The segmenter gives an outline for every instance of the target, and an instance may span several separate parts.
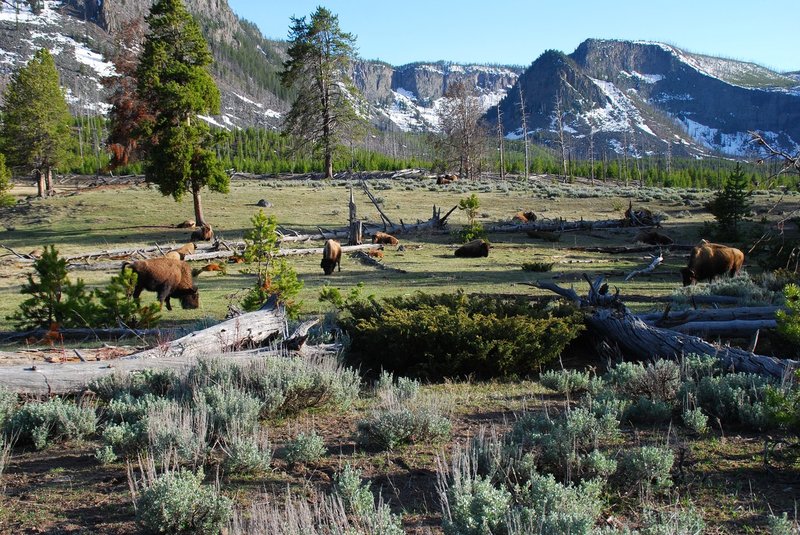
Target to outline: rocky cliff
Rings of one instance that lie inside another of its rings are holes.
[[[578,158],[587,157],[590,139],[594,142],[593,150],[638,156],[669,151],[675,154],[705,155],[714,150],[733,155],[744,155],[753,150],[747,131],[760,130],[774,143],[790,150],[800,149],[800,90],[797,79],[754,64],[687,53],[676,47],[660,43],[592,39],[584,42],[570,55],[549,51],[542,55],[519,78],[528,113],[529,134],[546,143],[553,143],[556,136],[555,103],[558,93],[563,97],[562,115],[571,153]],[[522,124],[517,86],[501,104],[505,129],[520,137]]]

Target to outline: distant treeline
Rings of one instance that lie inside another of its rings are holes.
[[[649,186],[716,189],[722,187],[736,164],[735,160],[727,158],[668,158],[664,155],[653,155],[642,158],[624,157],[615,154],[613,158],[605,157],[591,162],[587,160],[571,160],[567,162],[567,177],[592,177],[599,181],[610,180]],[[431,134],[373,131],[343,147],[336,153],[335,166],[336,171],[387,171],[414,168],[428,169],[434,172],[458,172],[436,157]],[[291,140],[274,131],[260,128],[232,130],[216,149],[226,169],[257,174],[322,172],[322,161],[311,153],[293,150]],[[103,148],[106,131],[106,121],[97,117],[75,118],[75,137],[74,156],[65,171],[83,174],[104,173],[108,171],[109,155]],[[787,176],[772,178],[777,170],[777,163],[757,164],[745,161],[741,162],[752,188],[760,188],[795,185],[797,177]],[[562,161],[552,149],[532,143],[529,147],[529,173],[563,175]],[[524,175],[524,148],[521,141],[506,141],[504,155],[505,173],[513,175]],[[495,147],[486,151],[481,172],[500,174],[499,153]],[[115,170],[115,174],[141,173],[141,164],[134,164]]]

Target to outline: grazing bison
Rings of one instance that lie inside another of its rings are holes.
[[[487,241],[480,239],[476,239],[467,243],[456,249],[454,253],[456,257],[471,258],[488,257],[490,245]]]
[[[192,242],[201,241],[210,241],[213,237],[213,231],[210,225],[205,222],[203,225],[192,232],[190,239]]]
[[[377,232],[373,235],[372,242],[373,244],[398,245],[399,240],[393,236],[387,233],[381,232]]]
[[[642,230],[636,235],[635,241],[651,245],[662,245],[664,246],[673,244],[673,240],[667,235],[654,230]]]
[[[326,276],[333,273],[335,267],[338,265],[339,272],[341,269],[340,263],[341,257],[341,245],[336,240],[328,239],[325,243],[323,250],[323,257],[321,261],[321,266]]]
[[[733,276],[741,269],[744,261],[744,254],[741,250],[723,245],[711,243],[703,239],[700,244],[693,248],[690,255],[688,266],[681,269],[684,286],[688,286],[697,282],[705,280],[711,281],[714,277],[725,274]]]
[[[170,298],[174,297],[180,300],[182,308],[189,309],[195,309],[199,307],[199,293],[192,277],[192,272],[188,262],[163,257],[124,263],[122,270],[129,268],[138,275],[133,297],[138,298],[143,290],[156,291],[159,303],[166,304],[167,310],[172,310]]]

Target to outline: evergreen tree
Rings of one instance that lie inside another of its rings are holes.
[[[6,160],[4,155],[0,152],[0,207],[7,206],[14,204],[14,199],[9,193],[12,186],[11,178],[11,174],[6,165]]]
[[[148,104],[153,116],[143,122],[143,146],[146,156],[145,179],[157,185],[161,193],[179,200],[188,192],[193,195],[196,224],[200,227],[205,223],[200,193],[203,187],[226,194],[229,187],[229,179],[213,149],[220,138],[197,115],[220,113],[220,93],[208,69],[212,61],[212,56],[196,22],[188,12],[181,0],[156,0],[146,19],[149,29],[137,71],[139,97]]]
[[[341,139],[342,133],[360,120],[351,102],[357,91],[346,74],[355,53],[355,36],[342,31],[339,26],[338,17],[323,7],[318,7],[309,20],[293,17],[289,38],[288,60],[284,64],[281,80],[284,87],[296,89],[297,95],[284,124],[284,133],[295,136],[303,145],[308,144],[323,153],[325,178],[333,177],[333,154]]]
[[[70,137],[71,118],[53,58],[45,48],[36,52],[32,60],[14,72],[3,96],[3,104],[0,110],[2,117],[2,128],[0,132],[0,149],[6,156],[9,165],[32,173],[36,176],[39,196],[44,196],[45,192],[52,193],[52,171],[67,159]]]
[[[740,239],[740,224],[750,213],[752,204],[750,200],[751,193],[747,177],[738,162],[729,176],[723,188],[715,196],[710,203],[710,209],[716,220],[718,233],[722,238],[736,240]]]

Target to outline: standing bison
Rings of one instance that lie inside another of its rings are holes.
[[[475,239],[463,245],[454,251],[454,255],[457,257],[469,258],[488,257],[490,245],[487,241],[480,239]]]
[[[180,300],[182,308],[189,309],[195,309],[199,307],[199,292],[194,282],[189,264],[183,261],[165,257],[123,263],[123,270],[129,268],[138,275],[133,297],[138,299],[143,290],[156,291],[159,302],[166,305],[167,310],[172,310],[170,298],[174,297]]]
[[[739,249],[702,240],[700,244],[693,248],[690,255],[688,266],[681,269],[684,286],[688,286],[697,282],[706,280],[710,282],[714,277],[726,274],[733,276],[741,269],[744,261],[744,253]]]
[[[324,244],[323,253],[323,257],[321,261],[321,266],[326,276],[327,275],[331,275],[337,265],[340,272],[341,270],[340,262],[341,258],[341,248],[340,243],[332,239],[328,239]]]

